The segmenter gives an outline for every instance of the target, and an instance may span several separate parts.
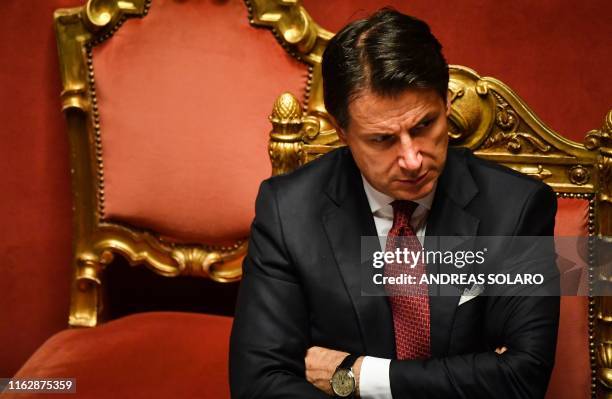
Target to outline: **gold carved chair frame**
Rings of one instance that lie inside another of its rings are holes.
[[[93,48],[111,37],[128,18],[142,18],[146,16],[152,0],[89,0],[83,7],[57,10],[53,16],[58,47],[62,85],[62,108],[67,120],[70,149],[74,216],[73,262],[74,266],[69,322],[70,326],[89,327],[97,325],[104,311],[103,282],[103,271],[116,254],[122,254],[132,265],[143,264],[158,274],[170,277],[185,275],[209,278],[218,282],[239,281],[241,274],[241,264],[246,251],[247,237],[225,246],[198,244],[189,245],[179,244],[166,240],[159,234],[105,218],[105,195],[103,151],[101,137],[100,114],[96,97],[95,77],[93,65]]]
[[[95,326],[103,309],[102,274],[116,252],[125,256],[131,264],[144,264],[156,273],[166,276],[193,275],[223,282],[239,280],[241,273],[241,262],[246,250],[246,238],[226,247],[206,245],[181,245],[165,241],[158,234],[104,219],[104,181],[99,109],[97,105],[92,57],[92,48],[112,36],[128,18],[141,18],[146,16],[152,0],[89,0],[85,6],[58,10],[54,14],[62,83],[62,108],[67,120],[71,156],[74,211],[73,280],[69,325],[74,326]],[[470,147],[478,156],[498,162],[548,183],[560,198],[578,198],[588,201],[588,232],[590,236],[609,237],[612,232],[612,111],[607,114],[601,128],[587,133],[584,143],[573,142],[548,128],[509,87],[496,79],[480,76],[472,69],[452,65],[450,87],[452,108],[449,118],[451,145]],[[326,44],[333,34],[323,29],[312,19],[299,0],[245,0],[250,22],[254,27],[268,27],[289,54],[308,65],[308,80],[303,106],[291,93],[282,94],[274,104],[272,113],[269,152],[274,174],[285,173],[341,145],[333,123],[323,104],[321,69],[321,57]],[[590,360],[593,373],[592,396],[612,394],[612,297],[589,297],[588,315]],[[612,274],[607,272],[596,276],[590,268],[590,284],[596,281],[609,284]]]

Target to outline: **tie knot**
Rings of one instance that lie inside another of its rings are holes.
[[[415,202],[407,200],[396,200],[390,203],[392,207],[395,215],[397,213],[401,213],[410,218],[418,206],[419,205]]]
[[[415,202],[407,200],[396,200],[390,203],[393,209],[393,226],[397,228],[404,227],[410,228],[410,220],[415,210],[419,205]]]

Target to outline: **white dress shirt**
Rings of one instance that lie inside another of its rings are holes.
[[[359,381],[359,387],[360,397],[364,399],[392,399],[390,384],[389,371],[391,359],[386,359],[368,356],[365,356],[361,366]],[[362,175],[363,184],[366,195],[374,220],[378,236],[380,237],[381,243],[381,248],[385,248],[387,235],[393,224],[393,210],[390,204],[395,199],[374,189]],[[433,201],[435,193],[435,186],[431,193],[424,197],[415,201],[418,205],[411,218],[410,223],[417,237],[422,245],[425,234],[427,217]]]

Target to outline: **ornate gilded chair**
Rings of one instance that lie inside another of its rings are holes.
[[[82,7],[56,10],[54,17],[63,89],[61,95],[70,144],[74,218],[73,269],[69,329],[50,338],[17,373],[17,377],[76,377],[77,392],[87,397],[107,396],[111,385],[113,395],[153,397],[229,397],[227,370],[228,342],[236,290],[254,210],[254,202],[260,182],[272,174],[267,154],[270,108],[276,96],[287,89],[303,93],[309,67],[288,54],[269,31],[251,26],[252,8],[240,0],[218,1],[141,0],[90,0]],[[150,311],[127,315],[137,309]]]
[[[73,170],[74,213],[74,273],[69,325],[76,327],[93,327],[112,315],[113,282],[106,279],[113,258],[125,258],[131,264],[143,264],[161,276],[197,276],[220,282],[238,281],[257,186],[270,172],[265,153],[269,153],[274,174],[287,172],[340,145],[334,125],[323,107],[320,63],[322,51],[332,34],[320,28],[298,2],[257,0],[217,2],[193,2],[181,0],[90,0],[84,7],[57,11],[55,16],[63,84],[62,100],[68,124]],[[50,338],[16,375],[23,377],[76,376],[78,392],[104,397],[109,382],[121,397],[137,391],[148,397],[227,397],[227,341],[231,318],[181,312],[152,312],[123,317],[92,329],[70,329]],[[547,128],[505,84],[458,65],[451,68],[451,143],[473,149],[477,154],[549,183],[559,196],[557,236],[609,236],[612,229],[612,138],[612,114],[608,114],[603,128],[589,133],[584,144],[572,142]],[[594,281],[608,275],[596,276],[588,269],[584,296],[563,297],[557,363],[547,397],[580,398],[611,393],[605,388],[612,385],[609,298],[588,296]],[[593,259],[577,247],[562,252],[565,263],[593,265]],[[268,143],[266,117],[275,96],[282,92],[300,93],[306,76],[304,103],[287,93],[277,98],[270,119],[272,127]],[[275,44],[271,34],[248,25],[270,27],[282,47]],[[214,39],[224,34],[224,43]]]

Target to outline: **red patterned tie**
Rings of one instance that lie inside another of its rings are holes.
[[[430,318],[428,288],[426,284],[386,284],[386,288],[391,306],[394,324],[397,355],[397,359],[421,359],[430,357]],[[414,211],[418,205],[411,201],[397,201],[391,203],[394,213],[393,225],[387,236],[386,250],[395,253],[398,248],[403,252],[404,248],[411,252],[419,252],[423,249],[409,222]],[[425,264],[419,260],[412,268],[407,264],[394,262],[385,264],[384,276],[395,277],[405,274],[414,276],[417,283],[425,272]]]

